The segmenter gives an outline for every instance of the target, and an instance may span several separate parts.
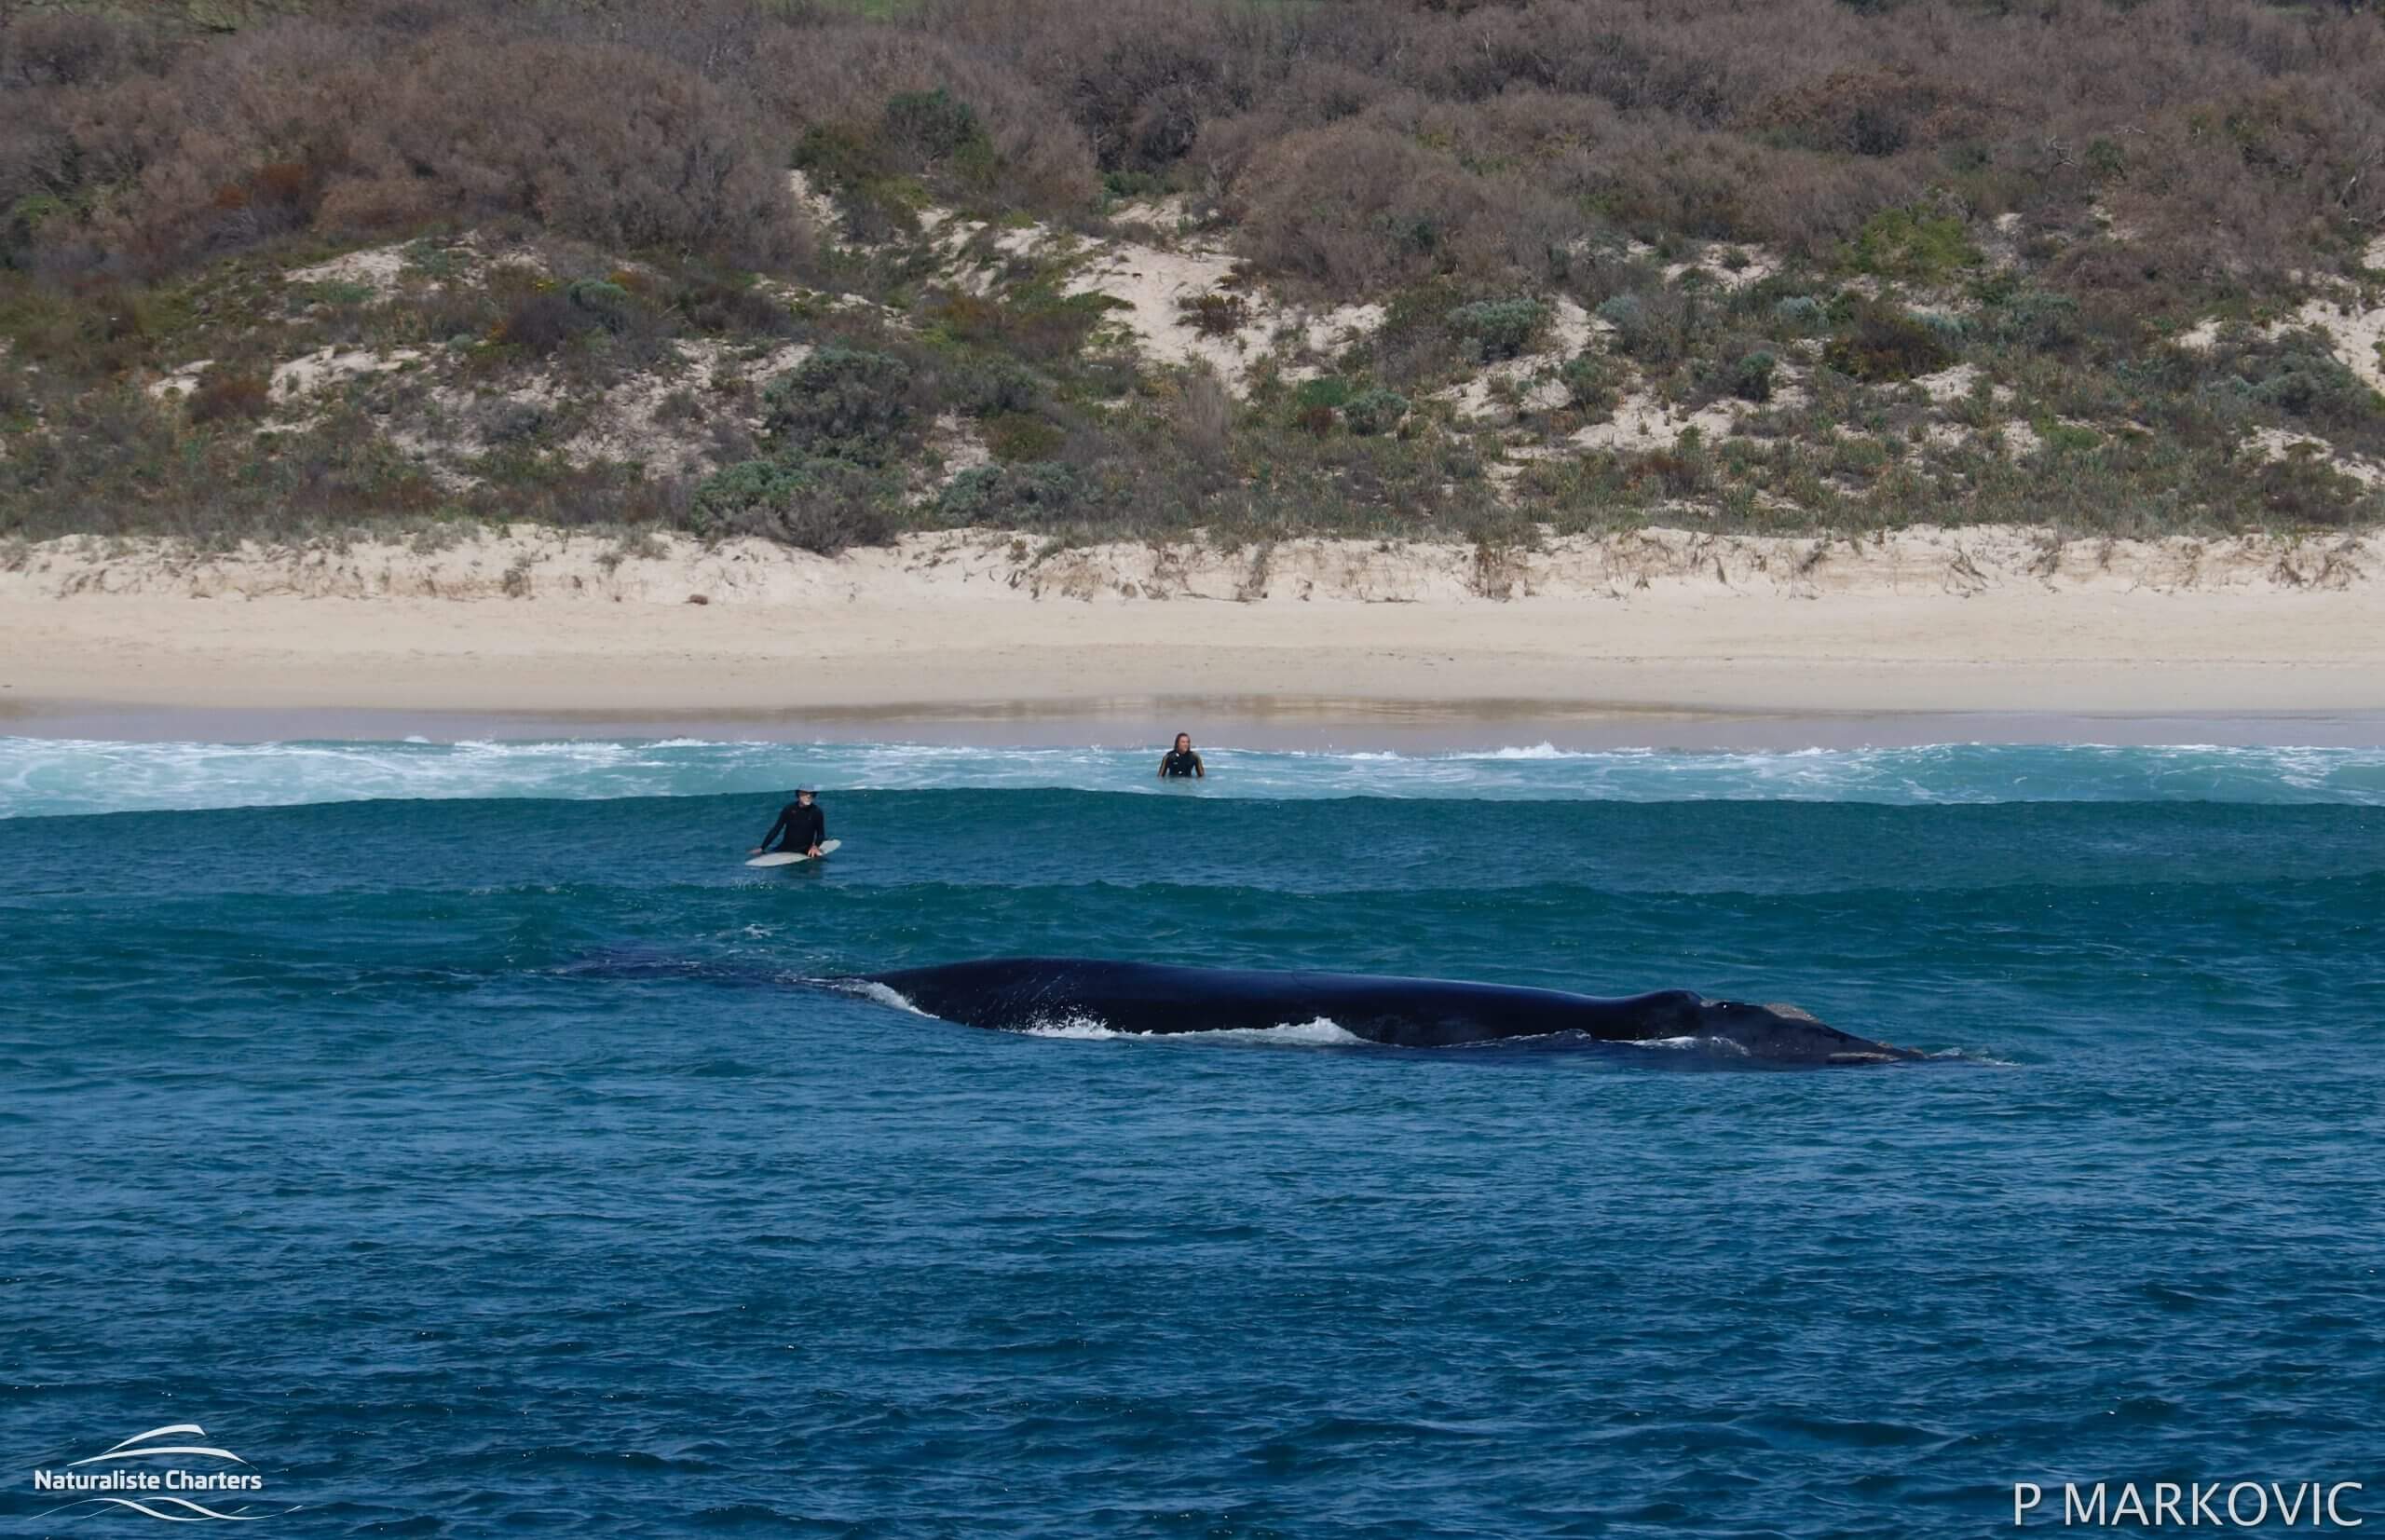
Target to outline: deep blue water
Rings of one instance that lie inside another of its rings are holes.
[[[1981,1535],[2009,1531],[2013,1481],[2361,1480],[2357,1515],[2385,1516],[2385,754],[2370,751],[1954,748],[1792,756],[1554,755],[1414,758],[1212,753],[1206,786],[1151,786],[1146,754],[660,744],[122,745],[0,740],[0,1510],[25,1533],[148,1533],[156,1521],[36,1495],[28,1477],[162,1424],[195,1423],[266,1477],[260,1534]],[[1532,1045],[1426,1053],[1350,1045],[1314,1027],[1218,1040],[975,1032],[795,982],[825,973],[1030,951],[1455,976],[1620,993],[1667,986],[1804,1005],[1835,1025],[1941,1055],[1915,1068],[1802,1072],[1734,1070],[1692,1052]],[[819,780],[839,854],[818,868],[755,874],[737,862],[797,778]]]

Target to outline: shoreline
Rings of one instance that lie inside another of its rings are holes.
[[[2385,743],[2385,589],[2371,579],[2374,540],[2154,542],[2073,557],[2023,531],[1913,531],[1815,557],[1816,541],[1646,534],[1557,541],[1531,555],[1518,597],[1471,593],[1480,557],[1469,549],[1314,540],[1251,552],[1106,546],[1037,554],[1019,538],[990,534],[926,538],[833,560],[771,548],[664,543],[621,557],[596,538],[514,532],[420,550],[394,545],[196,556],[159,542],[57,541],[19,552],[0,576],[0,732],[55,736],[445,736],[691,733],[796,741],[1138,742],[1184,727],[1203,742],[1502,746],[1522,732],[1560,746],[1778,747],[1963,741]],[[1268,569],[1248,598],[1213,592],[1256,561]]]
[[[695,740],[720,743],[902,744],[952,748],[1161,748],[1175,730],[1192,730],[1204,750],[1462,755],[1545,746],[1566,752],[1632,751],[1742,753],[1912,748],[1953,744],[2346,748],[2385,748],[2385,711],[2180,713],[1900,712],[1739,713],[1673,710],[1552,710],[1547,702],[1483,702],[1480,710],[1442,710],[1410,702],[1282,700],[1259,712],[1232,698],[1157,697],[1097,702],[1030,702],[863,712],[743,715],[129,705],[64,700],[0,703],[0,738],[118,743],[510,743]]]

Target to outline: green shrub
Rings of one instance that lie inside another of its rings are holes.
[[[951,339],[976,347],[994,348],[1041,366],[1055,367],[1073,362],[1108,310],[1123,307],[1123,302],[1100,293],[1065,294],[1048,284],[1037,284],[998,299],[954,292],[941,295],[929,313]]]
[[[1165,179],[1149,172],[1127,170],[1107,170],[1102,173],[1101,182],[1104,198],[1112,202],[1126,202],[1151,197],[1165,190]]]
[[[809,126],[797,139],[790,158],[792,166],[822,184],[850,185],[877,174],[878,158],[874,141],[844,125],[815,124]]]
[[[1606,355],[1586,349],[1567,361],[1560,371],[1560,378],[1567,390],[1569,404],[1577,410],[1601,416],[1612,412],[1619,397],[1619,370]]]
[[[699,532],[706,532],[753,508],[770,506],[787,500],[809,483],[805,472],[793,463],[771,460],[749,460],[716,470],[699,484],[692,497],[693,523]]]
[[[1004,359],[973,356],[943,372],[947,400],[964,415],[981,418],[1032,411],[1043,398],[1043,388],[1036,375],[1027,368]]]
[[[1007,462],[1048,461],[1057,457],[1066,438],[1060,427],[1031,414],[1012,412],[985,418],[983,425],[987,447],[997,460]]]
[[[1969,339],[1972,329],[1969,321],[1961,316],[1937,311],[1917,312],[1915,319],[1938,335],[1950,350],[1958,352]]]
[[[1493,361],[1514,358],[1522,352],[1546,322],[1549,307],[1534,298],[1520,297],[1471,302],[1452,309],[1446,318],[1451,329],[1474,343],[1481,359]]]
[[[2269,518],[2290,526],[2329,528],[2353,526],[2377,517],[2376,498],[2363,484],[2313,457],[2291,456],[2263,465],[2255,478],[2262,509]]]
[[[313,303],[334,308],[354,307],[371,304],[378,297],[379,289],[372,283],[334,279],[309,285],[307,290],[307,298]]]
[[[1772,397],[1778,361],[1770,351],[1757,350],[1739,359],[1732,373],[1731,390],[1736,397],[1753,402],[1768,402]]]
[[[1859,307],[1847,325],[1825,348],[1824,361],[1835,371],[1866,383],[1896,382],[1936,372],[1952,362],[1953,351],[1937,332],[1903,309],[1870,302]]]
[[[607,331],[618,334],[627,329],[636,318],[638,309],[636,302],[627,290],[617,284],[600,279],[585,279],[571,283],[567,292],[569,303]]]
[[[2385,406],[2377,394],[2337,357],[2322,334],[2304,332],[2288,334],[2267,345],[2245,348],[2233,359],[2234,375],[2229,383],[2238,394],[2256,403],[2314,425],[2348,428],[2374,423]]]
[[[971,155],[991,155],[987,132],[973,108],[940,87],[933,90],[897,93],[887,100],[883,115],[883,129],[892,146],[920,160],[945,160]]]
[[[1088,502],[1087,488],[1076,470],[1056,461],[1029,463],[972,469],[954,477],[940,493],[935,510],[940,521],[958,525],[1033,525],[1063,519],[1081,511]]]
[[[882,464],[895,453],[898,438],[916,417],[912,370],[906,361],[887,353],[825,345],[764,389],[764,430],[804,455],[834,455],[865,465]]]
[[[2044,351],[2061,351],[2080,340],[2078,303],[2070,296],[2035,288],[2015,287],[1998,292],[1982,308],[1981,324],[1987,336],[1997,342]]]
[[[1848,264],[1859,271],[1892,278],[1928,282],[1943,281],[1959,269],[1981,266],[1983,254],[1969,241],[1962,220],[1952,216],[1931,215],[1915,209],[1888,209],[1872,217],[1859,232],[1848,252]]]
[[[789,303],[740,276],[700,271],[684,276],[669,293],[667,304],[693,328],[705,334],[771,338],[796,335],[799,325]]]
[[[2064,454],[2078,454],[2090,452],[2101,446],[2105,441],[2103,435],[2092,428],[2045,418],[2032,425],[2046,451]]]
[[[535,402],[515,401],[499,398],[475,416],[480,435],[484,442],[492,446],[510,447],[523,445],[537,438],[550,424],[550,414],[546,407]]]
[[[689,522],[694,532],[707,538],[762,538],[824,554],[834,554],[851,546],[882,544],[893,536],[892,492],[882,479],[850,462],[833,458],[747,461],[723,469],[701,482],[692,497]]]
[[[1348,380],[1339,376],[1326,375],[1302,381],[1294,392],[1294,404],[1297,409],[1303,410],[1319,407],[1338,409],[1346,404],[1355,393]]]
[[[1598,314],[1615,328],[1612,343],[1614,350],[1649,364],[1670,364],[1695,354],[1709,320],[1710,307],[1694,292],[1656,291],[1629,293],[1613,296],[1599,307]]]
[[[1391,431],[1410,411],[1411,403],[1407,398],[1386,388],[1376,387],[1359,392],[1349,399],[1342,407],[1342,416],[1351,431],[1361,436],[1372,436]]]
[[[1793,332],[1808,333],[1821,330],[1828,322],[1827,309],[1822,302],[1810,296],[1795,295],[1780,299],[1775,307],[1775,319],[1783,327]]]

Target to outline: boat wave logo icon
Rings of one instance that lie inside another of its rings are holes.
[[[173,1424],[139,1433],[101,1451],[56,1467],[34,1471],[34,1491],[68,1498],[37,1517],[48,1517],[78,1509],[95,1513],[112,1506],[170,1522],[253,1521],[297,1510],[256,1511],[252,1500],[263,1493],[266,1480],[249,1462],[229,1450],[208,1442],[204,1428],[197,1424]]]

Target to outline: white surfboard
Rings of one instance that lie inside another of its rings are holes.
[[[789,865],[811,860],[811,856],[803,852],[783,852],[766,854],[749,859],[744,864],[750,867],[774,867]],[[841,840],[830,839],[821,842],[820,854],[825,856],[840,848]]]

